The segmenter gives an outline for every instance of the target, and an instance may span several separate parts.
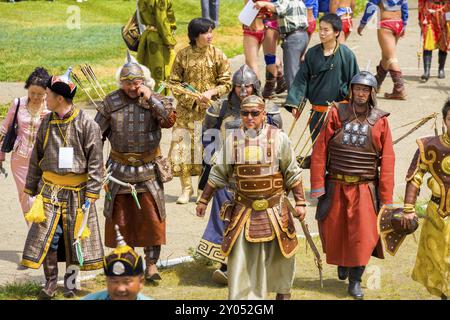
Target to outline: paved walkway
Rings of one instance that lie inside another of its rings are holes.
[[[394,138],[406,132],[409,128],[395,130],[398,126],[425,116],[433,112],[439,112],[445,100],[450,94],[450,78],[438,80],[436,76],[437,57],[433,59],[432,77],[426,84],[421,83],[419,78],[422,73],[422,67],[417,68],[417,40],[419,36],[417,25],[417,0],[412,0],[410,4],[410,19],[406,37],[399,42],[399,50],[400,64],[405,73],[406,85],[408,92],[408,101],[391,101],[379,98],[379,107],[391,113],[389,118]],[[0,211],[2,215],[0,222],[0,284],[17,280],[43,280],[43,270],[30,270],[20,271],[16,270],[22,252],[27,230],[17,199],[16,191],[12,175],[5,179],[0,176]],[[207,218],[201,219],[195,216],[195,204],[192,202],[187,205],[179,205],[175,204],[180,189],[179,180],[175,179],[165,185],[167,208],[167,245],[162,247],[161,260],[171,259],[188,255],[189,248],[195,248],[207,222]],[[430,122],[395,146],[396,158],[396,184],[395,195],[397,200],[404,195],[404,179],[410,160],[416,149],[415,139],[421,136],[433,134]],[[376,30],[372,28],[367,30],[362,38],[353,32],[347,44],[355,53],[362,70],[371,61],[370,71],[375,72],[375,68],[380,58],[380,52],[376,38]],[[23,94],[22,84],[0,84],[0,103],[6,103],[19,94]],[[308,210],[308,222],[312,232],[318,231],[314,219],[315,202],[311,202],[311,206]],[[162,153],[167,154],[171,137],[171,130],[163,130]],[[292,137],[295,144],[306,122],[307,112],[305,112],[299,122],[298,127]],[[232,69],[235,70],[245,61],[242,55],[232,59]],[[290,128],[292,117],[283,109],[282,114],[285,128]],[[102,215],[103,197],[98,202],[99,219],[103,233],[104,219]],[[392,80],[388,77],[383,85],[381,95],[392,89]],[[309,187],[309,171],[306,171],[304,176],[306,187]],[[318,34],[313,35],[312,44],[318,43]],[[261,56],[261,74],[263,74],[263,61]],[[89,108],[89,113],[93,116],[95,111]],[[9,170],[10,164],[8,160],[5,167]],[[450,69],[446,68],[447,74],[450,77]],[[441,119],[437,124],[440,128]],[[194,186],[198,179],[194,179]]]

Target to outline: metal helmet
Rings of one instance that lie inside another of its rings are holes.
[[[122,81],[140,79],[144,80],[145,78],[143,70],[137,61],[132,57],[129,51],[127,51],[127,58],[126,62],[122,67],[120,71],[120,81]]]
[[[254,90],[253,94],[260,96],[261,84],[256,74],[248,65],[244,64],[234,73],[232,79],[232,83],[233,87],[229,97],[230,98],[233,93],[236,86],[241,86],[241,96],[245,98],[245,85],[253,85]]]
[[[371,93],[371,101],[369,101],[369,104],[375,108],[377,104],[376,95],[378,83],[374,75],[367,71],[361,71],[361,72],[355,75],[352,79],[350,83],[351,87],[355,84],[365,85],[370,87],[372,88]],[[352,92],[350,88],[349,97],[351,98],[352,96]]]
[[[255,107],[260,108],[264,110],[265,108],[265,103],[262,97],[255,95],[250,95],[243,99],[241,103],[241,109],[252,107]]]
[[[361,72],[357,74],[352,78],[351,82],[352,86],[353,84],[357,84],[366,85],[376,89],[378,84],[376,78],[370,72],[366,71],[361,71]]]

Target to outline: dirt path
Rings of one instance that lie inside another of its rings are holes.
[[[406,37],[399,42],[399,54],[400,64],[405,74],[408,97],[408,101],[391,101],[379,98],[379,107],[392,113],[389,118],[392,128],[420,118],[433,112],[439,112],[445,100],[450,94],[450,78],[438,80],[436,76],[437,57],[433,59],[432,78],[425,84],[420,83],[419,77],[422,73],[422,67],[417,68],[417,59],[416,55],[419,32],[417,25],[417,0],[412,0],[410,4],[410,19]],[[39,270],[30,270],[20,271],[16,270],[22,252],[27,230],[17,199],[15,186],[11,173],[8,178],[0,177],[0,210],[2,217],[0,221],[0,284],[17,280],[43,280],[43,272]],[[175,179],[165,185],[168,218],[167,223],[167,245],[162,247],[161,260],[171,259],[188,255],[188,248],[195,248],[208,220],[195,217],[195,206],[193,202],[187,205],[181,206],[175,204],[179,189],[179,181]],[[395,146],[396,158],[396,200],[404,194],[404,177],[411,158],[416,148],[415,139],[421,136],[433,134],[430,122]],[[347,44],[357,55],[360,68],[364,69],[370,59],[371,63],[370,71],[374,72],[380,58],[380,52],[376,38],[376,30],[368,28],[362,38],[355,33],[352,34]],[[0,84],[0,103],[6,103],[19,94],[23,93],[22,85],[16,84]],[[314,218],[315,203],[311,202],[312,206],[308,210],[308,220],[312,233],[317,230]],[[167,154],[171,137],[170,130],[164,130],[162,142],[163,153]],[[299,122],[297,131],[292,137],[295,143],[306,121],[307,113],[306,111]],[[236,70],[244,61],[244,56],[238,56],[232,59],[232,69]],[[285,128],[290,128],[292,117],[283,109],[282,114]],[[102,215],[103,197],[98,203],[99,220],[103,231],[104,219]],[[392,80],[388,77],[383,85],[381,94],[392,89]],[[393,130],[394,138],[398,137],[408,129]],[[309,188],[309,171],[304,176],[307,188]],[[318,37],[315,33],[312,43],[318,43]],[[261,57],[261,74],[263,74],[263,61]],[[6,167],[9,172],[10,162],[6,161]],[[93,116],[95,111],[89,108],[89,113]],[[450,69],[446,68],[447,74],[450,77]],[[371,260],[375,265],[380,260]],[[359,23],[359,19],[355,19],[355,24]],[[193,180],[196,186],[197,179]],[[59,269],[63,270],[62,263]]]

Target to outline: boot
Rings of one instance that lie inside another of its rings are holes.
[[[439,64],[438,77],[439,79],[443,79],[445,78],[445,74],[444,70],[447,56],[447,52],[445,51],[439,51],[439,56],[438,60]]]
[[[182,189],[181,195],[179,197],[176,202],[178,204],[186,204],[189,202],[190,198],[193,194],[193,192],[191,176],[180,176],[180,180]]]
[[[388,72],[388,70],[384,69],[381,64],[381,61],[377,67],[376,66],[377,73],[375,76],[375,77],[377,81],[377,92],[379,92],[382,84],[384,81]]]
[[[389,70],[392,79],[394,83],[393,93],[385,93],[384,97],[388,99],[403,100],[407,99],[406,98],[406,92],[404,84],[404,81],[402,77],[402,72],[400,71]]]
[[[349,280],[348,293],[356,299],[358,300],[362,300],[364,298],[364,294],[361,287],[361,280],[363,273],[365,269],[365,265],[360,267],[353,267],[349,268]]]
[[[76,297],[76,288],[74,287],[76,284],[77,283],[72,283],[73,279],[73,273],[68,273],[67,270],[64,276],[64,288],[63,293],[64,297],[68,298],[72,298]]]
[[[266,72],[266,80],[262,95],[264,99],[265,98],[269,98],[274,94],[274,90],[276,85],[276,81],[277,81],[272,73],[268,72]]]
[[[38,299],[43,300],[47,300],[51,299],[55,296],[57,288],[58,269],[57,260],[57,251],[49,249],[48,253],[43,262],[43,265],[46,282],[45,287],[41,290],[39,294]]]
[[[288,89],[287,83],[283,73],[283,68],[282,64],[278,64],[280,65],[277,65],[277,76],[276,81],[277,85],[276,86],[275,93],[278,94],[282,93]]]
[[[162,279],[159,273],[156,265],[157,261],[159,258],[160,250],[160,246],[153,246],[151,247],[146,247],[144,248],[145,258],[145,262],[146,266],[144,275],[146,281],[151,282],[162,280]]]
[[[213,273],[212,278],[215,282],[223,285],[227,285],[228,283],[227,265],[222,263],[220,268],[215,270]]]
[[[423,59],[424,73],[421,77],[421,78],[425,83],[430,77],[430,73],[432,58],[432,51],[424,50],[423,53]]]
[[[338,272],[338,276],[339,280],[346,280],[348,278],[349,272],[349,268],[347,267],[338,266],[337,270]]]
[[[277,293],[276,298],[276,300],[290,300],[291,296],[290,292],[289,294],[283,294]]]

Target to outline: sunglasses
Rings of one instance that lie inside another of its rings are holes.
[[[242,116],[247,117],[250,113],[252,117],[258,117],[261,113],[261,111],[249,111],[241,110],[240,113]]]

